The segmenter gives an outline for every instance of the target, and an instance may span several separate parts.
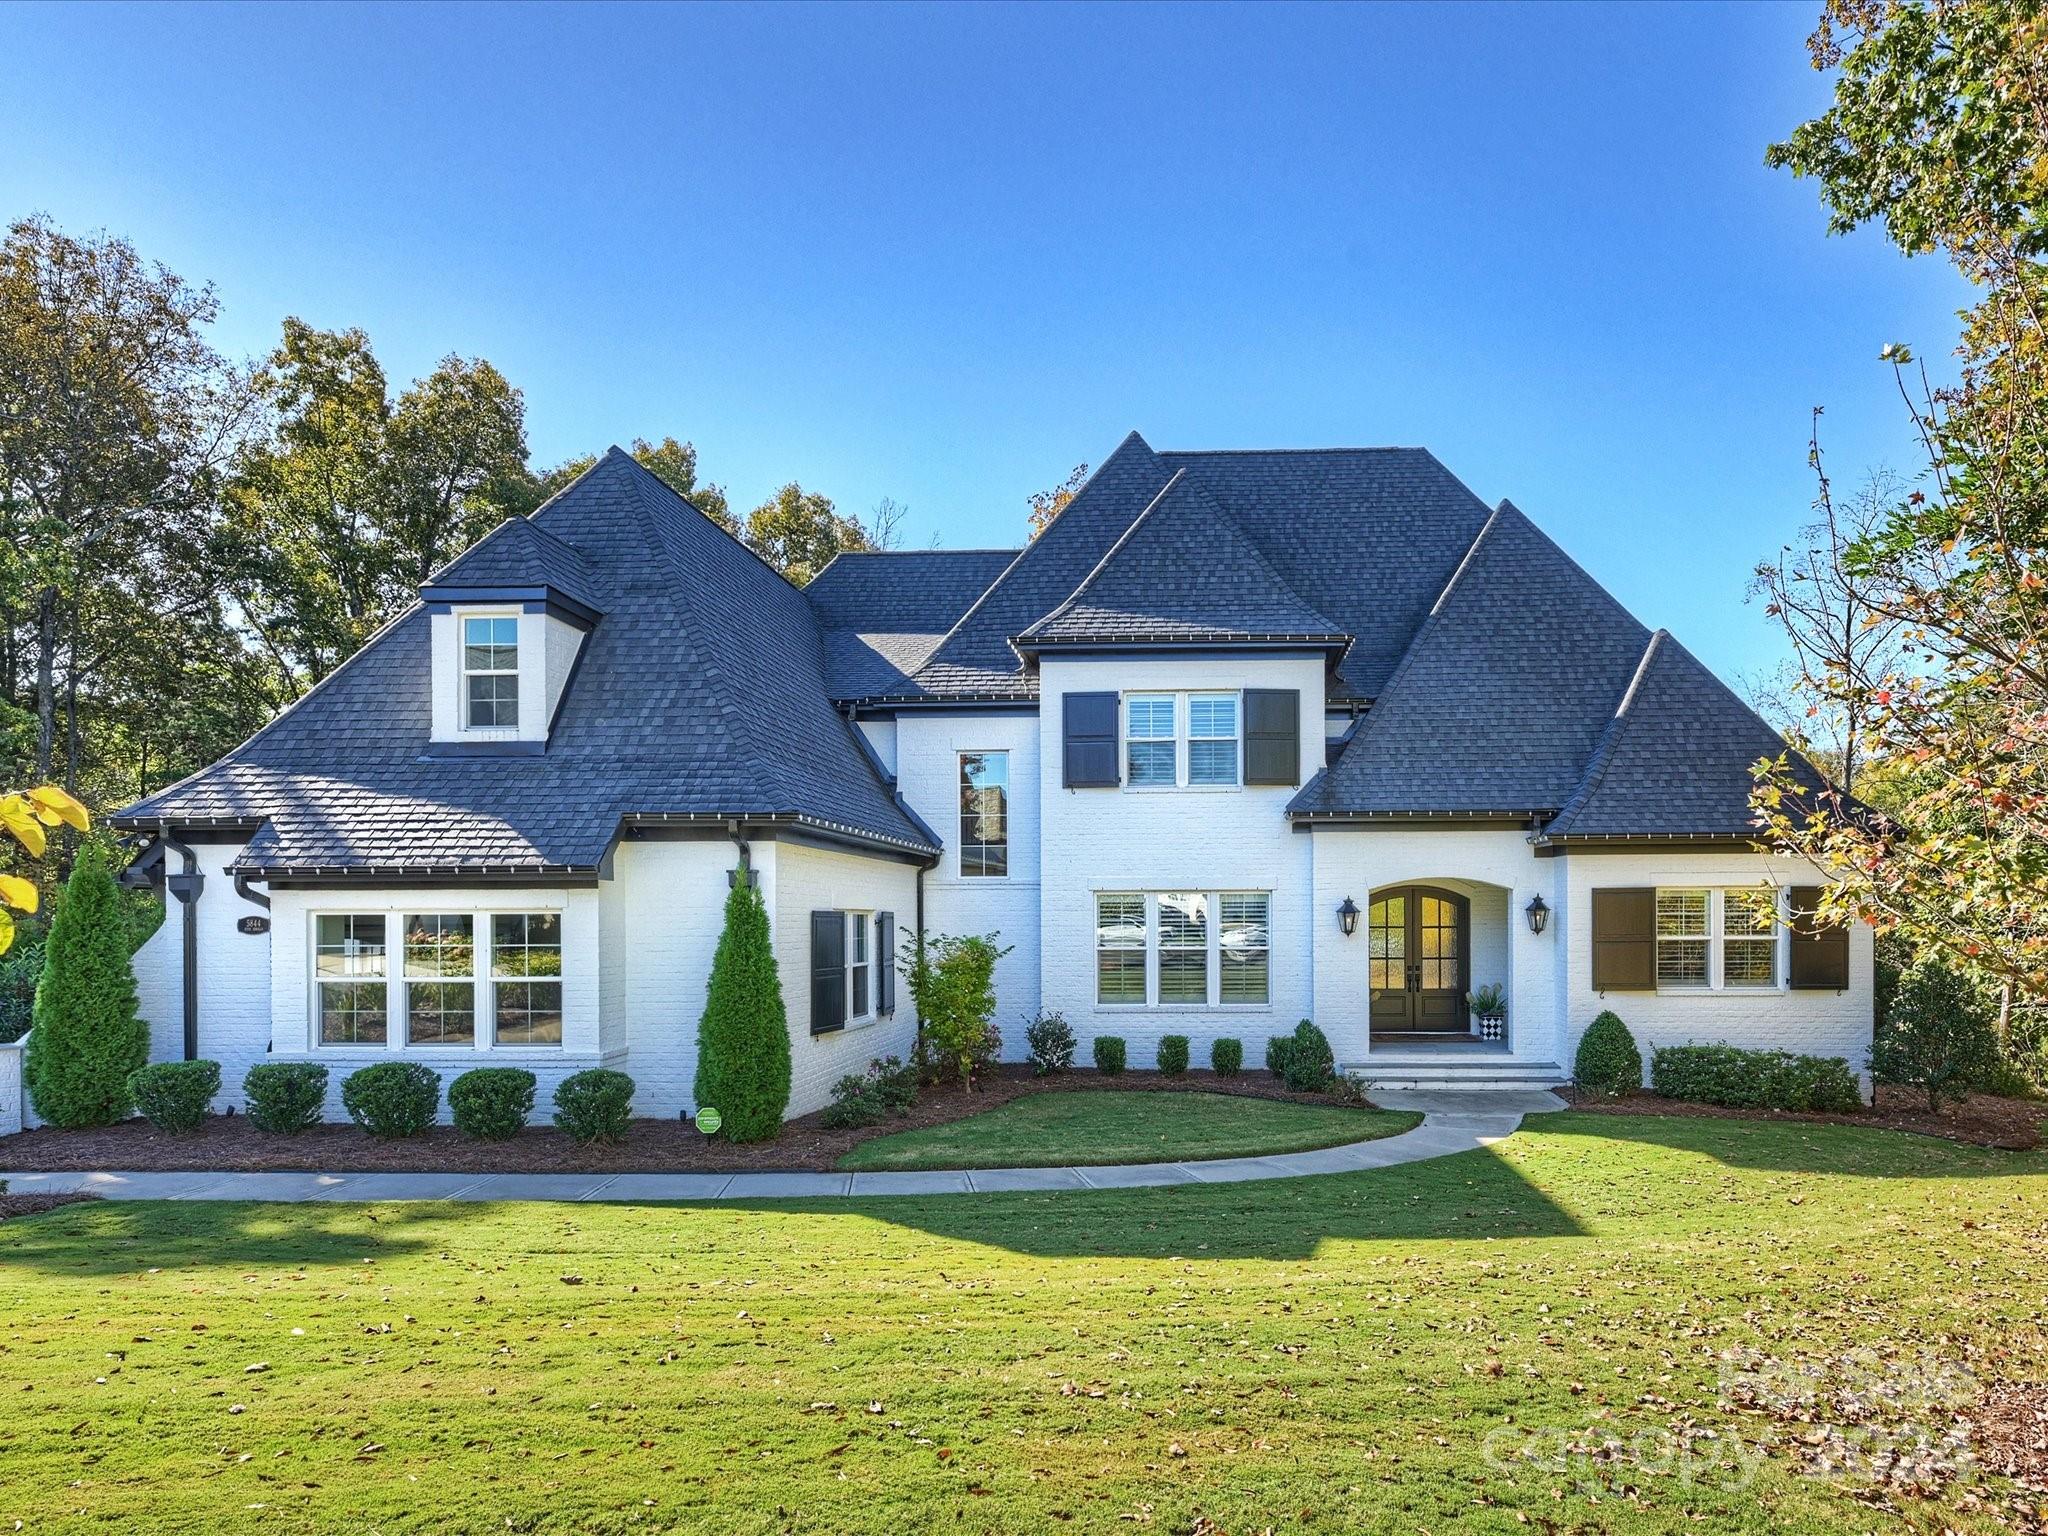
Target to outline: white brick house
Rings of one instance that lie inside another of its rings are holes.
[[[530,519],[508,523],[450,565],[359,655],[230,757],[114,818],[137,842],[130,878],[164,882],[173,911],[136,960],[155,1056],[219,1059],[228,1103],[255,1062],[308,1059],[346,1071],[396,1055],[444,1071],[516,1061],[552,1083],[593,1064],[631,1072],[640,1115],[690,1111],[696,1026],[729,881],[744,855],[769,909],[795,1059],[792,1114],[820,1108],[837,1076],[911,1047],[917,1025],[890,950],[917,930],[1000,934],[999,1021],[1014,1059],[1029,1016],[1058,1009],[1084,1040],[1115,1033],[1146,1068],[1162,1035],[1243,1040],[1248,1065],[1301,1017],[1317,1021],[1346,1067],[1371,1080],[1558,1081],[1591,1017],[1613,1007],[1647,1045],[1714,1039],[1842,1056],[1864,1071],[1873,963],[1868,931],[1818,930],[1796,918],[1816,874],[1750,847],[1748,768],[1779,741],[1675,641],[1636,622],[1509,504],[1489,510],[1420,450],[1157,454],[1133,433],[1042,538],[1025,549],[844,556],[798,592],[617,449]],[[1474,1017],[1469,994],[1492,985],[1506,996],[1504,1027]]]

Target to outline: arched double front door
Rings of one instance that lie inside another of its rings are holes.
[[[1371,899],[1368,915],[1370,954],[1370,1027],[1373,1035],[1430,1035],[1467,1033],[1469,1027],[1466,1012],[1469,960],[1469,902],[1456,892],[1415,884],[1377,892]]]

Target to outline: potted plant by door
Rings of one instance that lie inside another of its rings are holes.
[[[1468,1002],[1477,1037],[1484,1041],[1497,1042],[1504,1040],[1506,1011],[1503,987],[1490,983],[1469,995]]]

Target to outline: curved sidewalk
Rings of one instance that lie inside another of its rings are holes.
[[[287,1202],[425,1200],[489,1201],[644,1202],[944,1194],[1210,1184],[1360,1171],[1435,1158],[1490,1146],[1512,1134],[1524,1115],[1565,1107],[1548,1092],[1453,1092],[1387,1093],[1374,1098],[1384,1108],[1421,1110],[1423,1123],[1399,1135],[1325,1149],[1255,1158],[1082,1167],[1007,1168],[964,1171],[554,1174],[232,1172],[85,1172],[0,1174],[12,1194],[89,1191],[107,1198]]]

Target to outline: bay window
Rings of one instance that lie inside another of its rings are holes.
[[[1217,1007],[1269,1005],[1270,999],[1270,894],[1265,892],[1098,892],[1095,937],[1098,1004],[1105,1006]]]

